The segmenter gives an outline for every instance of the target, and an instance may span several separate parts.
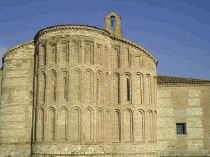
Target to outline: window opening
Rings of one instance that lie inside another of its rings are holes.
[[[127,78],[127,101],[130,101],[130,85],[129,78]]]
[[[120,104],[120,77],[118,76],[117,80],[118,78],[118,104]]]
[[[99,95],[99,79],[97,79],[96,86],[97,86],[96,89],[96,98],[98,101]]]
[[[53,88],[54,90],[53,94],[54,100],[55,102],[56,100],[56,84]]]
[[[46,90],[46,78],[44,76],[44,86],[43,97],[43,101],[45,104],[45,100]]]
[[[46,66],[46,45],[44,45],[44,66]]]
[[[113,15],[110,20],[111,20],[111,29],[114,30],[115,28],[115,17]]]
[[[186,123],[177,123],[176,126],[177,134],[186,134]]]
[[[67,82],[66,77],[63,78],[64,90],[64,99],[67,99],[66,94],[67,96],[67,86],[66,88]]]

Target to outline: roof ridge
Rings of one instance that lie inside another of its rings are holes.
[[[157,81],[158,85],[167,85],[165,84],[169,85],[182,84],[206,84],[210,85],[210,80],[205,80],[193,78],[189,78],[181,77],[173,76],[161,75],[157,75]]]
[[[178,78],[189,79],[202,80],[204,79],[193,78],[185,77],[176,76],[162,75],[156,75],[159,77],[167,77]],[[210,81],[210,80],[206,80],[209,81]]]

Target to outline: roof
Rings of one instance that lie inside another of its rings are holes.
[[[210,80],[206,80],[191,78],[177,77],[173,76],[159,75],[157,77],[157,81],[158,85],[171,85],[186,84],[199,84],[210,85]]]

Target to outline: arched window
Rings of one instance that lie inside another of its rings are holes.
[[[113,48],[113,54],[112,63],[112,67],[113,69],[120,68],[120,53],[119,48]]]
[[[73,41],[72,50],[72,56],[73,62],[78,63],[80,63],[80,56],[81,58],[80,53],[80,41],[75,41],[77,40]]]
[[[134,94],[134,98],[136,103],[141,104],[143,103],[143,95],[144,93],[143,88],[144,90],[143,85],[144,85],[143,82],[143,75],[139,73],[138,72],[135,76],[135,86],[134,91],[136,91],[132,94]]]
[[[80,136],[80,127],[81,129],[80,120],[81,116],[80,111],[80,110],[81,109],[75,108],[71,110],[71,121],[70,125],[71,123],[71,129],[72,127],[71,132],[71,141],[74,142],[79,142],[81,137]]]
[[[105,118],[104,122],[105,120],[104,131],[104,136],[105,138],[104,137],[105,142],[109,142],[110,141],[111,131],[111,123],[110,112],[108,109],[105,113]]]
[[[102,74],[99,70],[97,73],[96,80],[96,99],[98,102],[99,104],[100,102],[103,103],[104,102],[103,93],[103,89],[102,91],[103,87],[103,82],[102,81],[103,77],[102,79]]]
[[[88,64],[93,64],[94,63],[93,48],[93,42],[88,42],[88,40],[85,44],[85,63]]]
[[[121,119],[120,112],[121,111],[117,110],[115,111],[115,115],[114,119],[115,117],[114,130],[114,141],[116,142],[120,142],[121,140]]]
[[[128,73],[126,73],[123,77],[123,102],[130,103],[132,98],[131,95],[131,75]]]
[[[123,116],[124,114],[124,141],[127,142],[133,142],[133,115],[131,110],[129,109],[127,109],[125,110]]]
[[[86,70],[85,75],[86,80],[85,78],[86,83],[85,81],[86,86],[85,88],[86,98],[87,103],[88,102],[92,102],[93,100],[93,72],[90,70]]]
[[[48,121],[49,129],[48,136],[50,141],[55,141],[55,112],[54,108],[50,108],[48,112]]]
[[[96,98],[98,101],[99,97],[99,79],[97,79],[96,82]]]
[[[68,112],[66,108],[64,108],[60,110],[59,115],[60,113],[59,117],[59,121],[60,121],[58,125],[59,131],[59,141],[67,141],[68,139],[68,128],[67,130],[68,126]]]
[[[51,46],[51,56],[50,60],[52,64],[58,63],[57,62],[57,46],[58,45],[54,44],[52,45]]]
[[[146,114],[146,123],[145,124],[147,137],[146,135],[147,138],[147,141],[153,141],[153,114],[151,110],[149,110]]]
[[[36,130],[37,136],[36,134],[37,140],[38,141],[40,141],[38,142],[43,141],[44,141],[44,110],[42,109],[40,109],[38,113],[37,126]]]
[[[39,56],[36,52],[36,70],[38,70],[39,64]],[[4,63],[2,63],[2,68],[4,65]]]
[[[62,48],[63,60],[64,62],[68,62],[69,60],[69,54],[68,49],[69,43],[68,42],[64,42],[63,44],[62,42]]]
[[[104,128],[103,123],[103,110],[101,109],[100,108],[97,112],[97,124],[96,122],[97,128],[96,130],[97,134],[97,139],[96,137],[97,141],[98,142],[103,142],[103,126]]]
[[[152,99],[151,90],[151,79],[150,75],[148,75],[146,76],[146,80],[147,90],[146,88],[147,92],[148,100],[148,104],[152,104],[152,100],[150,99]]]
[[[130,80],[131,79],[127,78],[127,101],[130,101]]]
[[[46,87],[46,76],[44,72],[43,71],[41,78],[41,87],[40,87],[41,89],[40,94],[41,92],[41,103],[45,103]]]
[[[110,19],[111,25],[111,29],[114,30],[115,28],[115,17],[113,16],[112,15]]]
[[[89,108],[87,108],[84,113],[85,117],[84,122],[85,122],[83,127],[84,127],[85,132],[84,136],[85,134],[85,141],[87,142],[91,142],[93,141],[94,133],[93,135],[94,131],[93,133],[94,126],[93,119],[94,121],[93,110]]]
[[[64,92],[63,90],[64,98],[66,101],[67,99],[67,78],[65,76],[63,79],[63,88]]]
[[[113,90],[114,96],[114,104],[120,104],[120,78],[119,74],[116,73],[114,76],[113,81],[113,89],[114,91]]]
[[[56,100],[56,84],[57,86],[56,77],[56,72],[55,71],[51,71],[50,74],[50,79],[49,77],[50,81],[50,100],[55,102]]]
[[[145,138],[145,112],[143,110],[139,110],[136,115],[136,119],[134,120],[136,120],[136,124],[135,131],[136,131],[135,133],[135,137],[137,142],[144,142]]]
[[[104,84],[106,89],[106,94],[105,92],[106,98],[105,96],[106,100],[106,104],[109,105],[110,97],[110,79],[109,81],[110,78],[108,73],[106,73],[105,78],[105,82],[107,83]]]
[[[72,84],[71,82],[72,86],[71,89],[72,87],[72,100],[75,102],[77,102],[81,100],[80,98],[81,90],[81,74],[80,70],[75,70],[73,73]]]

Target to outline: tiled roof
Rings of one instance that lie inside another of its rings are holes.
[[[186,78],[180,77],[170,76],[162,75],[158,75],[157,77],[157,81],[158,85],[169,84],[210,84],[210,80],[204,80],[192,78]]]

